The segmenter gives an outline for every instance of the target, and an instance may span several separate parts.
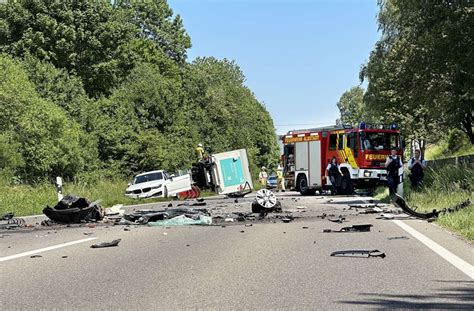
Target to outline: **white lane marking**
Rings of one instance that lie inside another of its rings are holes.
[[[470,264],[446,249],[440,245],[414,229],[408,225],[399,220],[393,220],[393,222],[410,234],[424,244],[429,248],[458,269],[464,273],[472,279],[474,279],[474,266]]]
[[[29,251],[17,254],[3,257],[0,257],[0,262],[2,262],[27,256],[36,254],[56,249],[81,243],[94,240],[98,238],[95,237],[91,237],[93,238],[87,238],[70,242],[60,244],[48,247],[35,250],[31,251]]]

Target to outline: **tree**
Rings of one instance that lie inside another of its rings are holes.
[[[369,110],[384,112],[379,117],[400,123],[404,131],[413,137],[435,140],[445,135],[453,128],[462,129],[474,144],[474,136],[472,132],[472,119],[474,103],[474,51],[474,24],[472,16],[474,12],[466,1],[446,1],[432,2],[403,0],[399,1],[388,0],[380,2],[379,25],[382,35],[371,54],[368,63],[361,69],[361,77],[369,82],[365,98]]]
[[[343,93],[338,102],[337,106],[340,112],[340,122],[343,124],[351,124],[351,125],[360,123],[361,121],[365,121],[366,109],[363,98],[364,94],[364,89],[359,86],[356,86],[347,91]]]

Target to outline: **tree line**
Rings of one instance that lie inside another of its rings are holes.
[[[378,26],[381,36],[360,71],[360,81],[367,84],[366,90],[357,85],[344,93],[337,104],[341,114],[341,122],[356,123],[362,120],[377,123],[397,123],[406,137],[422,141],[435,142],[442,138],[465,136],[470,143],[474,144],[473,124],[474,104],[474,9],[469,1],[454,0],[432,1],[392,0],[379,0]]]
[[[198,58],[189,63],[186,52],[192,44],[179,15],[175,15],[165,0],[143,1],[84,1],[23,0],[0,3],[0,150],[0,174],[21,182],[34,182],[56,176],[72,179],[99,171],[103,176],[128,176],[136,172],[154,169],[176,170],[190,167],[195,158],[194,149],[199,142],[217,152],[246,147],[254,172],[261,165],[267,165],[277,159],[278,149],[273,122],[268,112],[245,84],[245,76],[234,61],[209,57]]]

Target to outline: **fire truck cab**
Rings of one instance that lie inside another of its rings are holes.
[[[379,184],[384,184],[387,179],[387,172],[384,165],[391,149],[397,149],[397,155],[403,159],[403,151],[400,138],[400,133],[394,124],[387,126],[375,126],[362,123],[356,128],[349,126],[333,126],[321,128],[307,129],[290,131],[281,137],[284,147],[282,158],[285,179],[288,188],[292,188],[304,195],[314,194],[318,190],[324,190],[332,187],[326,171],[326,167],[333,157],[336,157],[342,175],[337,178],[336,184],[339,194],[351,194],[355,188],[372,188]],[[403,175],[403,168],[400,168],[399,176]]]

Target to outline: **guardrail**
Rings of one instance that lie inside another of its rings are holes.
[[[474,154],[470,155],[464,156],[440,159],[432,160],[427,160],[427,165],[430,167],[438,167],[448,165],[465,165],[471,168],[474,168]]]

